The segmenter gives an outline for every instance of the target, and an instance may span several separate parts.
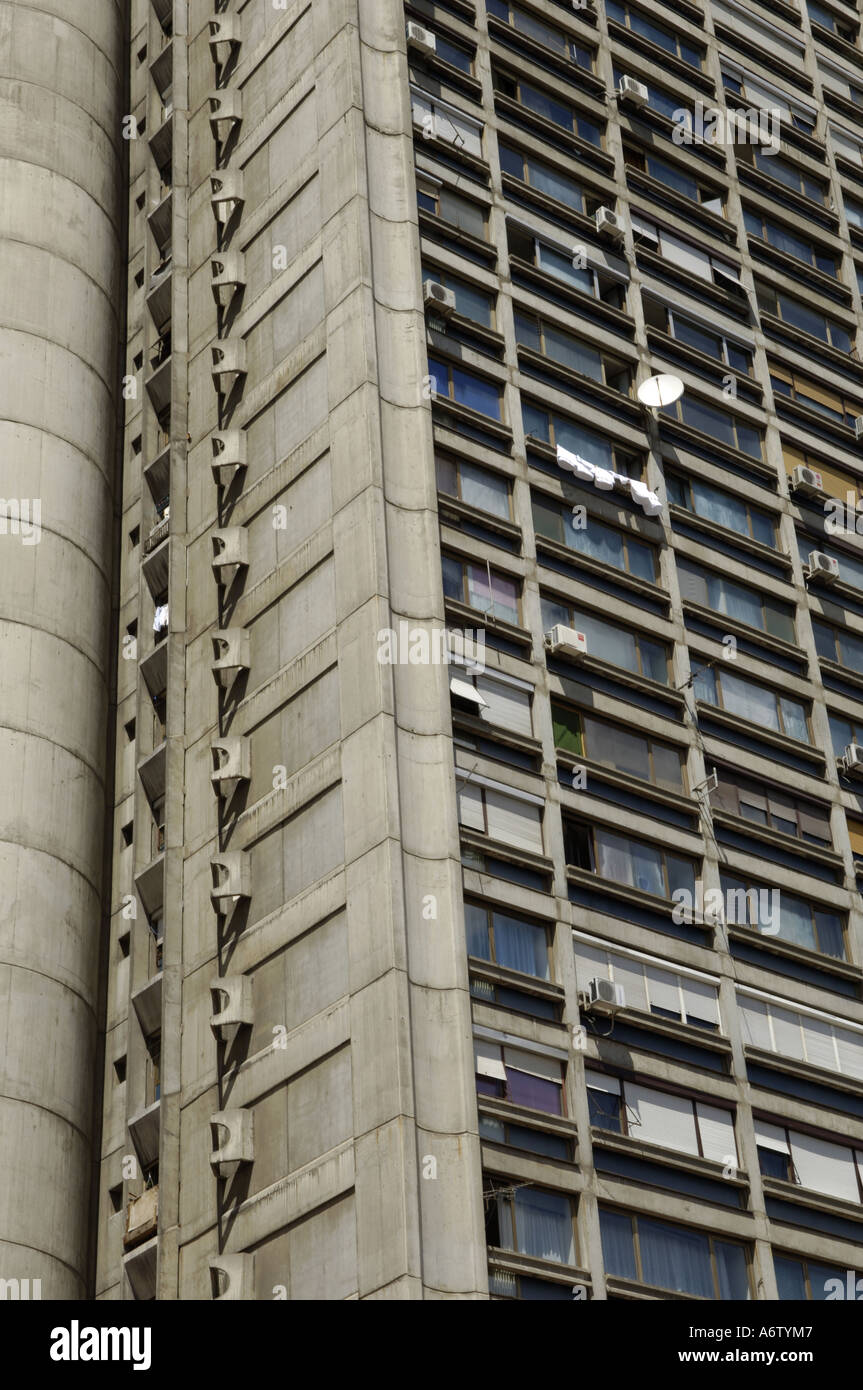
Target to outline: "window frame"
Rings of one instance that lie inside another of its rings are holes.
[[[662,844],[627,832],[613,829],[605,824],[581,820],[578,816],[565,812],[563,816],[564,846],[565,855],[568,847],[567,839],[572,827],[578,827],[587,837],[587,845],[592,867],[587,871],[603,881],[608,882],[599,872],[597,865],[599,861],[596,844],[596,834],[606,832],[630,843],[645,847],[659,855],[665,892],[659,896],[650,890],[638,888],[635,884],[624,883],[619,886],[641,892],[664,902],[673,902],[670,887],[670,877],[667,857],[670,853],[680,860],[692,865],[693,881],[696,888],[701,879],[703,868],[703,859],[693,857],[685,851],[667,848]],[[566,868],[581,869],[580,865],[570,862],[567,857]]]
[[[680,1231],[697,1236],[707,1241],[713,1287],[713,1301],[735,1301],[719,1299],[719,1293],[721,1288],[716,1247],[717,1241],[725,1245],[734,1246],[743,1251],[748,1289],[751,1298],[753,1291],[753,1254],[751,1244],[736,1238],[671,1221],[648,1212],[642,1213],[601,1204],[599,1208],[600,1218],[603,1211],[607,1211],[614,1215],[627,1217],[630,1221],[633,1261],[636,1273],[634,1281],[630,1276],[616,1275],[607,1271],[609,1278],[625,1278],[652,1288],[662,1287],[648,1283],[644,1273],[644,1262],[642,1258],[639,1222],[643,1219],[668,1228],[675,1233]],[[711,1301],[707,1297],[684,1290],[667,1289],[668,1293],[681,1293],[695,1301]]]

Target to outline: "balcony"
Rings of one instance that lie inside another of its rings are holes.
[[[145,380],[145,385],[156,413],[161,414],[171,403],[171,334],[169,330],[159,337],[151,350],[149,357],[149,374]]]
[[[149,141],[150,149],[155,163],[162,177],[171,165],[173,145],[173,105],[168,106],[160,101],[158,112],[159,123]]]
[[[170,527],[170,506],[166,503],[156,522],[152,527],[145,543],[145,551],[148,555],[159,546],[164,539],[168,536]]]
[[[173,207],[173,190],[170,184],[163,183],[160,189],[159,198],[152,209],[148,216],[149,226],[161,258],[169,253],[171,239]]]
[[[169,250],[151,276],[146,299],[147,308],[159,333],[164,337],[170,325],[172,298],[172,258]]]
[[[150,1037],[160,1031],[162,1019],[162,974],[160,970],[141,988],[132,994],[132,1003],[144,1036]]]
[[[141,1167],[146,1170],[158,1161],[160,1132],[161,1110],[159,1101],[155,1101],[136,1114],[128,1123],[129,1132]]]
[[[158,1186],[148,1188],[137,1197],[130,1198],[126,1210],[126,1216],[123,1245],[126,1251],[140,1245],[156,1234],[158,1221]]]

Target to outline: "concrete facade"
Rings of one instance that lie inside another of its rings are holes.
[[[149,0],[69,6],[0,3],[0,239],[0,355],[19,369],[0,382],[0,491],[42,498],[42,541],[0,535],[0,729],[12,773],[0,801],[1,1157],[17,1180],[0,1195],[0,1277],[43,1278],[43,1296],[181,1300],[543,1298],[814,1297],[830,1272],[858,1269],[863,1203],[863,799],[841,752],[862,739],[863,559],[858,535],[825,530],[823,499],[863,487],[852,419],[863,411],[859,337],[863,275],[863,126],[853,108],[860,25],[838,1],[810,15],[781,3],[575,7],[552,0]],[[672,111],[740,99],[781,110],[776,177],[746,146],[675,141]],[[787,904],[778,929],[701,910],[674,916],[674,885],[765,887]],[[444,626],[481,632],[485,669],[379,657],[385,631],[430,635]],[[676,417],[640,406],[636,387],[664,371],[686,388]],[[587,632],[587,654],[551,648],[554,624]],[[810,550],[839,557],[839,581],[827,585],[809,566]],[[623,991],[611,1010],[590,1005],[592,979]],[[623,74],[648,86],[639,106],[617,92]],[[557,446],[619,476],[578,473]],[[122,412],[122,481],[115,487],[115,416]],[[821,489],[792,471],[823,468]],[[95,1145],[100,1190],[88,1204]]]

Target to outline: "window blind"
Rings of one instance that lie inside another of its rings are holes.
[[[539,808],[493,790],[486,788],[485,797],[489,836],[518,848],[539,854],[543,852],[542,834]]]
[[[693,1103],[685,1098],[650,1089],[636,1084],[626,1084],[625,1091],[628,1130],[632,1136],[682,1152],[697,1155],[698,1149]]]
[[[737,1153],[732,1112],[722,1108],[699,1102],[695,1103],[704,1157],[718,1162],[737,1161]]]
[[[483,718],[519,734],[531,736],[532,732],[530,698],[529,692],[493,679],[485,675],[478,675],[475,682],[477,690],[489,706]]]

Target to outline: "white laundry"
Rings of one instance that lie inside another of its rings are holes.
[[[557,461],[559,466],[571,472],[580,479],[584,481],[594,481],[594,465],[577,454],[572,453],[561,446],[557,447]]]
[[[613,490],[615,479],[615,474],[611,471],[597,466],[594,471],[594,482],[596,487],[602,490]]]
[[[165,604],[156,607],[154,617],[153,626],[154,632],[158,632],[168,625],[169,606]]]
[[[630,480],[630,487],[633,498],[639,503],[647,516],[653,516],[659,514],[663,508],[659,496],[647,488],[646,484],[638,480]]]

